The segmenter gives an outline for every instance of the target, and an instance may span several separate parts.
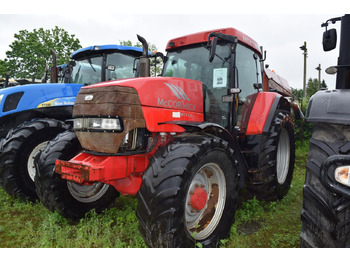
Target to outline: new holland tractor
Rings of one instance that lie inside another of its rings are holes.
[[[335,90],[319,91],[310,99],[306,116],[308,122],[313,123],[312,137],[310,141],[308,158],[306,168],[306,177],[303,189],[303,206],[301,214],[302,225],[301,232],[301,247],[350,247],[350,181],[349,177],[350,159],[350,105],[349,101],[350,95],[350,14],[341,17],[331,18],[321,25],[327,29],[323,35],[323,51],[329,51],[336,48],[337,36],[336,29],[328,29],[328,25],[341,21],[341,31],[338,62],[337,66],[333,66],[326,69],[326,73],[337,74]]]
[[[114,200],[118,194],[137,195],[138,201],[137,214],[141,234],[149,247],[192,247],[199,242],[205,247],[216,246],[222,238],[227,236],[234,219],[240,189],[244,188],[261,199],[274,200],[283,198],[290,188],[294,163],[294,133],[291,112],[291,103],[288,98],[276,92],[270,92],[268,87],[263,85],[263,55],[256,41],[232,27],[188,35],[170,40],[167,45],[162,77],[149,77],[149,64],[146,58],[140,60],[140,75],[145,77],[101,83],[83,87],[78,94],[73,110],[74,132],[50,142],[39,159],[36,183],[45,205],[67,217],[78,218],[93,208],[101,210]],[[108,186],[110,196],[103,199],[95,193],[95,198],[84,198],[71,193],[74,187],[94,193],[93,188],[103,188]],[[77,142],[83,147],[73,152]],[[270,77],[264,83],[268,84]]]
[[[0,90],[0,135],[1,141],[0,164],[0,183],[4,190],[12,196],[32,200],[37,199],[34,181],[35,173],[35,161],[48,142],[58,134],[68,129],[71,125],[64,121],[72,118],[72,110],[77,94],[82,86],[108,80],[128,78],[137,76],[138,72],[132,69],[136,66],[135,60],[141,56],[143,48],[117,45],[103,45],[87,47],[77,50],[70,55],[72,60],[67,66],[63,67],[64,76],[61,71],[62,83],[57,83],[58,75],[56,66],[52,68],[51,79],[53,83],[34,84],[11,87]]]

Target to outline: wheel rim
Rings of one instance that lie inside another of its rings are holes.
[[[35,164],[36,160],[40,153],[44,150],[48,143],[48,141],[46,141],[41,143],[34,148],[29,156],[27,163],[27,169],[29,176],[34,183],[34,181],[36,173]]]
[[[281,132],[278,144],[276,164],[277,166],[277,179],[279,184],[283,184],[285,181],[287,177],[289,169],[290,161],[290,140],[288,131],[284,128],[283,128]]]
[[[103,196],[104,196],[108,189],[109,189],[109,185],[104,183],[96,182],[91,185],[80,185],[74,182],[68,181],[67,182],[67,186],[70,193],[73,197],[75,199],[83,203],[90,203],[98,200]]]
[[[208,163],[200,168],[193,178],[188,191],[185,204],[185,220],[187,230],[195,240],[202,240],[210,236],[219,224],[225,206],[226,198],[226,182],[224,174],[221,168],[216,163]]]

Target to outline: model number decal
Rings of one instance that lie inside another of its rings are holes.
[[[49,107],[62,106],[67,106],[74,105],[74,104],[76,97],[68,97],[64,98],[58,98],[47,101],[44,102],[38,105],[37,108]]]

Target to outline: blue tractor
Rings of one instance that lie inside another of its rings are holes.
[[[27,200],[34,201],[37,197],[34,181],[36,172],[35,167],[35,162],[41,152],[54,137],[70,128],[69,120],[72,115],[73,104],[78,93],[82,86],[110,80],[138,77],[139,59],[142,54],[142,48],[117,45],[103,45],[87,47],[77,50],[71,54],[71,61],[65,66],[61,66],[59,72],[54,60],[51,72],[51,83],[45,83],[37,84],[23,85],[6,88],[0,90],[0,169],[0,183],[4,190],[12,196]]]

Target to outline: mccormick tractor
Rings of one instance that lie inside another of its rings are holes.
[[[312,137],[309,146],[309,153],[306,168],[306,177],[303,192],[304,199],[301,215],[302,224],[301,233],[301,247],[350,247],[350,180],[349,176],[350,160],[350,105],[349,101],[350,95],[350,15],[330,19],[321,25],[326,29],[323,35],[323,51],[330,51],[336,47],[337,34],[335,29],[327,29],[328,25],[341,21],[341,30],[338,65],[327,68],[326,73],[337,74],[335,90],[319,91],[310,99],[306,115],[307,121],[313,123]]]
[[[162,77],[144,77],[100,83],[84,87],[80,90],[73,109],[74,129],[75,133],[55,138],[42,153],[37,166],[38,170],[36,184],[45,205],[67,217],[78,218],[93,208],[101,210],[111,203],[118,194],[137,195],[138,201],[137,213],[140,231],[147,245],[151,247],[192,247],[199,242],[205,247],[216,246],[222,238],[227,236],[234,219],[240,189],[244,188],[261,199],[274,200],[283,198],[290,188],[294,163],[294,132],[289,99],[263,85],[262,50],[252,38],[233,28],[226,28],[192,34],[170,40],[167,45]],[[149,76],[149,64],[146,58],[140,60],[140,76]],[[71,194],[73,187],[92,192],[92,197],[86,198]],[[272,75],[264,83],[274,80]],[[79,150],[73,143],[83,146]],[[108,192],[101,196],[103,190]]]
[[[35,200],[37,196],[34,183],[35,171],[35,161],[40,152],[44,149],[48,142],[58,134],[68,129],[70,125],[64,122],[72,117],[73,104],[80,89],[83,85],[87,85],[107,80],[135,77],[138,73],[134,71],[135,59],[140,57],[142,53],[142,48],[116,45],[104,45],[82,48],[72,53],[71,57],[72,61],[65,67],[60,68],[64,70],[63,83],[57,83],[59,73],[54,63],[51,74],[51,83],[24,85],[0,89],[0,133],[1,143],[0,166],[0,183],[6,192],[13,196],[17,196],[23,199]]]

